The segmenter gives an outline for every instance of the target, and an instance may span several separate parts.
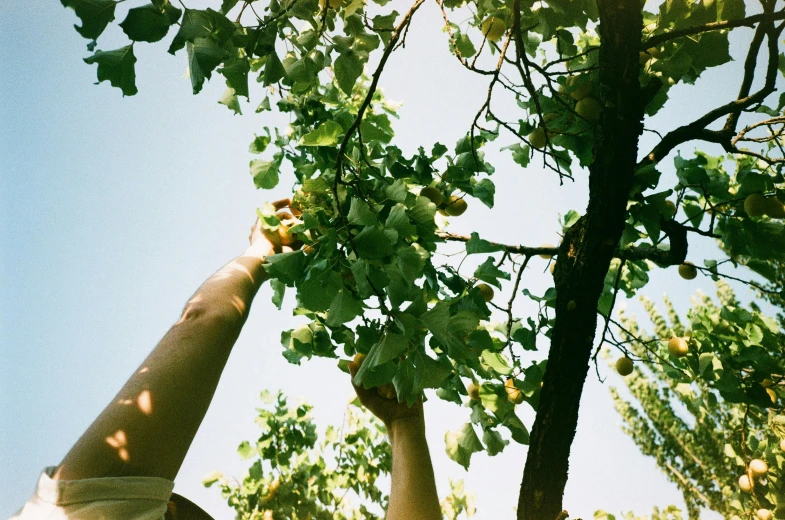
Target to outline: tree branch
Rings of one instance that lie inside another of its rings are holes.
[[[653,36],[643,41],[641,45],[641,49],[645,49],[658,46],[668,41],[679,38],[703,33],[712,31],[730,29],[741,27],[754,27],[758,22],[780,20],[785,19],[785,10],[779,12],[770,14],[764,13],[737,20],[729,20],[718,22],[709,23],[699,26],[671,31]]]

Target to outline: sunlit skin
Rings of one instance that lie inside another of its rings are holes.
[[[431,459],[425,436],[425,426],[422,401],[418,400],[412,407],[398,401],[394,391],[390,394],[375,388],[367,389],[355,386],[355,390],[361,403],[385,424],[392,448],[392,463],[390,500],[386,520],[440,520],[442,516],[437,494]],[[353,378],[365,357],[349,362],[349,368]]]
[[[282,245],[277,234],[267,237],[259,220],[252,227],[247,250],[211,276],[188,301],[181,316],[106,407],[65,456],[53,475],[53,479],[68,480],[107,477],[140,476],[174,480],[211,401],[221,374],[250,310],[251,303],[266,276],[263,267],[266,256],[293,250]],[[392,488],[387,519],[439,519],[441,515],[427,442],[421,401],[410,408],[388,394],[382,395],[374,390],[356,389],[362,403],[387,425],[393,453]],[[178,496],[175,503],[170,502],[169,518],[205,519],[210,517],[195,505]],[[291,200],[286,199],[272,203],[278,210],[290,206]],[[350,366],[355,373],[362,360],[359,356]]]

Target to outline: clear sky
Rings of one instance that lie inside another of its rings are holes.
[[[86,42],[73,29],[74,13],[53,1],[0,2],[0,517],[10,516],[31,495],[39,472],[47,465],[55,465],[175,320],[187,299],[203,280],[244,249],[256,206],[287,194],[293,178],[285,178],[273,193],[256,191],[248,173],[248,144],[271,118],[245,107],[247,115],[236,116],[217,102],[225,86],[219,76],[197,97],[183,76],[187,64],[184,52],[172,58],[163,45],[136,45],[138,96],[122,99],[121,92],[105,83],[95,87],[95,67],[84,64]],[[281,390],[315,405],[314,413],[320,426],[339,422],[352,389],[333,361],[314,360],[300,367],[289,365],[280,354],[279,333],[300,323],[291,316],[291,300],[278,312],[271,304],[269,287],[262,288],[208,413],[176,482],[176,491],[200,504],[217,519],[233,517],[216,490],[201,487],[202,475],[217,469],[239,477],[247,466],[234,449],[244,439],[255,439],[254,410],[260,389]],[[682,504],[679,492],[621,431],[607,386],[622,384],[604,365],[599,368],[608,379],[602,385],[591,370],[582,405],[564,505],[573,517],[591,517],[599,509],[650,513],[653,505]],[[394,54],[382,83],[388,98],[404,102],[395,142],[408,152],[438,140],[451,146],[467,129],[485,94],[485,80],[466,73],[447,53],[447,40],[434,2],[425,3],[409,34],[406,49]],[[586,199],[585,174],[578,174],[576,182],[560,188],[556,176],[537,167],[521,170],[505,154],[491,160],[497,167],[497,209],[491,211],[470,200],[470,211],[453,223],[452,231],[467,233],[476,229],[486,238],[531,245],[557,242],[557,213],[584,208]],[[526,449],[512,445],[499,456],[475,455],[469,475],[443,453],[445,430],[461,427],[469,411],[433,399],[425,407],[439,490],[443,496],[449,476],[465,478],[467,489],[477,493],[478,519],[513,518]],[[726,70],[708,74],[698,88],[684,88],[672,108],[652,123],[665,129],[703,111],[719,97],[704,96],[701,84],[721,85],[730,100],[736,88]],[[646,293],[656,299],[665,289],[679,300],[698,288],[713,294],[710,280],[681,283],[673,269],[654,273]],[[535,294],[549,286],[544,260],[533,259],[532,271],[523,281]],[[122,35],[115,26],[98,47],[107,50],[123,45]],[[120,3],[117,18],[121,21],[128,6]]]

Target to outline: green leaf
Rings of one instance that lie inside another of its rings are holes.
[[[138,92],[135,83],[135,74],[134,65],[136,61],[133,51],[133,46],[129,45],[112,51],[97,51],[94,55],[84,59],[86,63],[91,64],[95,63],[98,65],[97,72],[98,83],[108,79],[111,85],[121,89],[124,95],[132,96]]]
[[[247,459],[254,456],[258,453],[255,447],[252,447],[248,441],[243,441],[238,447],[237,451],[239,455],[242,459]]]
[[[203,487],[210,487],[216,482],[221,479],[223,475],[220,471],[214,471],[204,476],[202,481]]]
[[[226,14],[237,4],[239,0],[223,0],[222,3],[220,10],[221,13]]]
[[[440,301],[430,310],[422,315],[422,321],[438,342],[445,346],[450,356],[455,359],[467,359],[472,355],[466,344],[466,338],[478,325],[481,318],[479,314],[463,309],[450,316],[450,306],[448,302]]]
[[[478,232],[472,232],[469,240],[466,244],[466,254],[478,254],[495,252],[504,250],[504,246],[497,244],[493,244],[485,240],[480,238]]]
[[[189,42],[187,46],[189,65],[189,71],[192,85],[193,93],[196,94],[200,92],[203,86],[205,80],[210,78],[213,70],[222,63],[227,56],[227,52],[211,38],[198,38],[193,43]]]
[[[242,115],[240,104],[234,89],[228,87],[224,93],[224,94],[218,102],[220,104],[224,105],[235,113],[235,115]]]
[[[506,280],[510,280],[512,275],[496,267],[494,258],[488,257],[485,262],[476,269],[474,273],[474,277],[481,280],[501,288],[501,283],[499,282],[499,278]]]
[[[370,259],[381,259],[392,254],[393,246],[397,239],[397,232],[390,230],[382,229],[376,226],[367,226],[355,237],[354,242],[356,252],[361,258]]]
[[[268,55],[267,55],[264,72],[263,83],[266,86],[276,83],[286,76],[286,70],[275,52],[274,51]]]
[[[328,311],[326,322],[328,326],[337,327],[344,323],[351,321],[355,318],[363,313],[363,308],[361,303],[346,289],[342,287],[338,292],[332,302]]]
[[[475,453],[483,451],[483,446],[476,434],[470,422],[468,422],[458,431],[448,431],[445,436],[446,452],[449,457],[468,470],[470,463],[471,456]]]
[[[119,24],[122,28],[124,32],[131,40],[147,42],[156,42],[164,38],[173,22],[165,13],[152,4],[148,4],[143,6],[130,9],[127,16],[123,22]]]
[[[222,14],[208,8],[205,10],[200,10],[186,9],[185,13],[182,19],[180,28],[172,42],[168,50],[169,54],[174,54],[188,43],[195,43],[197,39],[211,38],[215,44],[222,44],[228,41],[232,36],[236,30],[236,26]]]
[[[285,292],[286,286],[283,282],[278,279],[272,279],[270,283],[273,290],[272,302],[276,307],[279,311],[281,309]]]
[[[430,256],[428,252],[416,243],[400,249],[396,252],[396,262],[404,279],[407,283],[412,284],[421,276],[426,262]]]
[[[74,25],[77,32],[85,38],[95,40],[100,36],[110,22],[114,20],[115,8],[118,2],[115,0],[61,0],[61,4],[66,8],[71,7],[82,22],[81,26]]]
[[[359,198],[352,198],[349,212],[347,216],[349,224],[366,226],[370,226],[378,224],[378,220],[375,213],[371,209],[369,205],[363,200]]]
[[[494,204],[495,190],[495,185],[490,179],[484,178],[472,187],[472,195],[484,203],[489,208],[493,208]]]
[[[305,258],[301,250],[273,255],[266,258],[265,269],[271,278],[275,278],[292,287],[296,281],[302,278],[305,264]]]
[[[406,207],[402,204],[398,202],[391,210],[385,223],[386,228],[396,230],[401,238],[411,237],[417,233],[417,229],[416,226],[412,225],[407,214]]]
[[[340,124],[334,121],[325,121],[319,125],[316,129],[308,133],[301,137],[298,143],[299,146],[335,146],[338,142],[338,137],[343,133],[343,129]]]
[[[409,339],[402,335],[390,332],[387,332],[380,341],[372,347],[367,356],[353,380],[353,383],[358,386],[362,384],[367,388],[373,386],[368,376],[373,369],[397,358],[406,351],[409,345]]]
[[[252,174],[255,186],[259,189],[271,189],[278,185],[279,179],[279,171],[281,160],[281,156],[277,156],[273,161],[267,161],[258,159],[250,161],[250,173]]]
[[[509,443],[509,441],[503,439],[499,433],[490,429],[486,429],[483,433],[483,443],[484,443],[489,456],[494,456],[497,454],[502,452]]]
[[[481,358],[483,363],[500,375],[508,375],[512,374],[512,368],[509,364],[509,362],[503,354],[492,352],[486,349],[482,354]]]
[[[349,96],[351,96],[357,80],[362,73],[364,60],[355,52],[351,50],[340,55],[336,60],[333,67],[336,80],[340,88]]]
[[[226,78],[227,87],[233,88],[237,96],[242,96],[249,100],[248,79],[248,74],[250,70],[249,60],[246,58],[235,58],[225,61],[223,67],[217,70]]]

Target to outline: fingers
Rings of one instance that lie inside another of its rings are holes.
[[[282,199],[272,202],[273,207],[277,210],[279,210],[291,206],[292,202],[290,198],[284,198],[286,199]]]

